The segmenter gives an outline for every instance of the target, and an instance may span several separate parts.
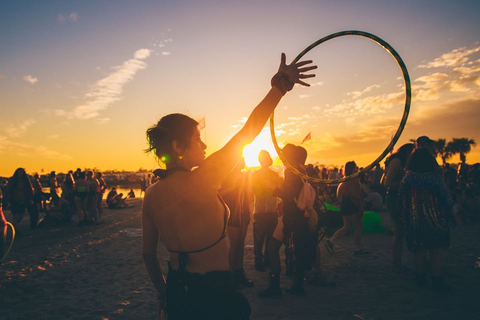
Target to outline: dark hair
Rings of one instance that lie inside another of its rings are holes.
[[[415,148],[415,145],[412,143],[408,143],[403,145],[399,148],[389,157],[387,159],[385,162],[386,165],[388,165],[390,161],[396,158],[400,160],[403,168],[405,166],[408,158],[412,152]]]
[[[161,118],[156,125],[149,128],[146,133],[147,136],[148,148],[144,151],[149,152],[153,152],[162,162],[167,163],[171,161],[176,161],[179,155],[175,151],[172,146],[172,142],[176,140],[184,147],[188,147],[192,136],[195,132],[198,125],[197,121],[183,114],[170,114]]]
[[[416,148],[411,154],[407,161],[406,170],[418,173],[437,172],[438,165],[435,159],[428,149],[423,147],[419,148]]]
[[[29,187],[32,190],[32,186],[27,174],[26,173],[25,169],[21,168],[17,168],[9,182],[9,186],[14,190],[16,189],[21,178],[25,189]]]
[[[73,174],[69,172],[69,173],[66,174],[64,178],[64,183],[69,186],[73,188],[74,182]]]
[[[270,167],[273,163],[273,161],[268,151],[264,150],[262,150],[259,152],[258,159],[262,167]]]
[[[304,165],[307,157],[307,151],[303,147],[292,145],[294,144],[286,144],[282,149],[282,151],[284,155],[290,163],[293,166],[300,165]]]
[[[355,167],[357,167],[356,163],[354,161],[350,161],[346,163],[345,168],[345,176],[349,176],[353,174],[353,171]]]

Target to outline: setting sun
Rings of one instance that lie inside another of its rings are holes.
[[[272,159],[278,156],[271,139],[269,129],[265,127],[264,129],[251,144],[246,145],[243,150],[243,154],[245,161],[247,167],[259,167],[260,165],[258,158],[259,153],[261,150],[265,150],[269,152]]]

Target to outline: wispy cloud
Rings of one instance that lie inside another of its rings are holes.
[[[78,14],[75,12],[73,12],[69,14],[58,14],[57,19],[58,17],[58,21],[62,23],[69,22],[77,23],[78,21]]]
[[[299,117],[288,117],[288,120],[296,121],[300,121],[306,119],[310,119],[311,117],[311,115],[309,114],[304,114],[303,116]]]
[[[40,145],[30,145],[22,143],[15,142],[10,140],[3,136],[0,136],[0,153],[9,155],[13,155],[25,157],[31,157],[53,159],[67,161],[72,160],[71,156],[49,149],[47,147]]]
[[[55,140],[59,138],[59,135],[57,134],[54,134],[47,136],[47,139],[50,139]]]
[[[163,51],[161,54],[163,55],[161,56],[167,56],[171,54],[171,53],[167,51]]]
[[[33,85],[34,84],[38,82],[38,78],[35,77],[31,75],[26,75],[23,77],[24,81],[25,81]]]
[[[468,56],[478,52],[480,52],[480,47],[478,43],[477,43],[471,48],[464,47],[455,49],[450,52],[446,53],[430,62],[418,66],[418,68],[429,68],[450,67],[458,67],[465,63],[469,60]]]
[[[428,101],[437,100],[439,97],[439,91],[444,88],[448,87],[447,80],[449,82],[450,76],[445,73],[433,73],[433,74],[420,77],[414,80],[413,93],[414,98],[419,101]]]
[[[31,125],[35,124],[37,122],[32,118],[30,118],[17,125],[9,125],[4,129],[7,134],[11,137],[15,138],[20,137],[25,135]]]
[[[119,66],[113,67],[113,72],[104,78],[96,82],[85,95],[86,102],[81,105],[76,107],[71,111],[67,111],[60,109],[54,110],[54,114],[61,116],[67,116],[68,118],[87,119],[98,117],[100,111],[106,109],[114,103],[120,100],[124,85],[133,79],[135,75],[138,71],[146,68],[147,64],[143,61],[150,56],[152,50],[146,49],[140,49],[135,52],[133,58],[126,61]]]
[[[2,80],[6,77],[4,75],[0,74],[0,80]]]
[[[361,99],[345,101],[345,102],[324,109],[324,114],[328,117],[326,118],[336,117],[348,119],[349,123],[353,122],[356,117],[385,113],[396,105],[404,101],[404,91],[400,92],[388,93],[382,95],[370,96]]]
[[[371,91],[372,90],[381,86],[379,85],[375,84],[365,88],[364,90],[360,91],[355,91],[347,93],[348,96],[352,96],[353,99],[357,99],[363,95],[364,94]]]
[[[480,72],[480,59],[479,59],[474,62],[471,62],[466,66],[459,67],[454,69],[453,72],[459,74],[470,74]]]

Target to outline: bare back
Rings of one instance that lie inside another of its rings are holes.
[[[216,242],[221,236],[224,228],[226,208],[217,195],[217,189],[204,183],[202,176],[192,172],[175,172],[166,178],[149,187],[146,192],[144,203],[144,219],[148,219],[156,229],[159,239],[164,242],[168,249],[174,251],[193,251],[205,248]],[[218,244],[204,251],[189,254],[186,270],[193,273],[205,274],[210,271],[218,271],[229,270],[226,239],[222,239]],[[170,253],[170,261],[172,268],[178,269],[178,253]]]

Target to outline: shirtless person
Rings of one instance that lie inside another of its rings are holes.
[[[254,110],[243,128],[221,149],[205,159],[206,145],[202,142],[196,121],[182,114],[171,114],[164,117],[147,131],[150,149],[167,165],[162,180],[147,188],[143,206],[143,256],[148,273],[158,293],[160,316],[167,313],[170,320],[181,319],[248,319],[250,312],[249,303],[243,295],[235,291],[233,274],[229,270],[227,243],[225,239],[229,209],[218,195],[218,189],[240,158],[244,145],[250,143],[260,133],[269,117],[285,93],[293,88],[295,82],[307,86],[302,80],[315,76],[302,74],[317,67],[307,66],[311,61],[300,62],[294,65],[285,65],[286,58],[283,53],[278,73],[272,79],[272,87],[266,96]],[[170,251],[169,274],[166,284],[157,257],[157,244],[161,239]]]

